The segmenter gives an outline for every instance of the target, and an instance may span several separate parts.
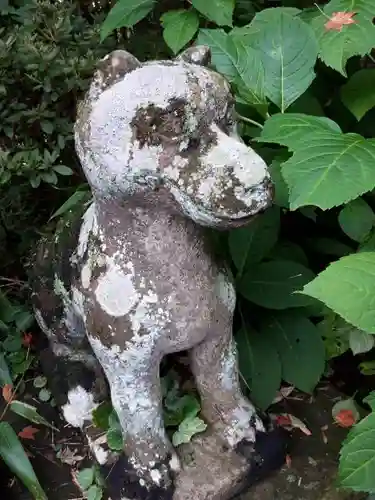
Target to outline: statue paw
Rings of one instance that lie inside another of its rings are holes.
[[[255,443],[245,440],[239,442],[235,450],[246,458],[250,465],[250,470],[247,482],[247,487],[265,478],[280,468],[285,464],[287,454],[289,453],[291,442],[290,433],[281,427],[277,427],[267,432],[257,432]]]
[[[108,493],[111,500],[172,500],[174,491],[174,478],[175,474],[170,467],[170,459],[154,464],[148,468],[132,464],[123,453],[112,467],[106,466],[103,474],[106,479]]]

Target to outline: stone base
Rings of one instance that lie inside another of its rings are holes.
[[[183,465],[183,469],[178,476],[176,483],[176,490],[172,500],[228,500],[233,498],[234,494],[240,491],[244,483],[248,469],[245,459],[240,456],[236,453],[224,449],[222,444],[213,433],[206,432],[205,434],[197,436],[190,443],[179,448],[179,454]]]
[[[180,446],[179,453],[184,467],[177,480],[177,487],[173,500],[243,500],[365,500],[368,494],[357,494],[337,488],[337,474],[339,450],[347,432],[332,421],[332,407],[337,400],[344,397],[333,387],[319,387],[314,398],[304,397],[294,400],[285,401],[279,411],[290,413],[301,419],[311,431],[311,436],[304,435],[298,428],[293,431],[293,449],[291,453],[291,462],[265,480],[244,491],[244,487],[248,469],[243,459],[238,455],[223,448],[221,443],[214,435],[207,433],[195,437],[191,444]]]

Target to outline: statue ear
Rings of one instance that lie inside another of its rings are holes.
[[[100,84],[101,90],[103,91],[122,79],[126,74],[142,66],[141,62],[136,57],[124,50],[115,50],[107,55],[102,59],[101,59],[97,65],[97,70],[95,78]]]
[[[202,45],[197,46],[189,47],[179,54],[176,60],[179,61],[184,61],[189,63],[198,65],[203,66],[208,66],[211,61],[211,52],[210,47]]]

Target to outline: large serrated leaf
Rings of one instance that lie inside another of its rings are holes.
[[[276,242],[278,237],[280,224],[280,211],[278,207],[271,207],[260,217],[254,220],[250,225],[230,231],[228,241],[231,256],[237,268],[239,274],[242,274],[243,270],[249,268],[251,265],[260,261],[268,254]]]
[[[312,21],[311,25],[315,33],[319,46],[319,58],[327,65],[346,76],[345,66],[349,58],[355,55],[364,55],[370,52],[374,45],[375,31],[375,27],[372,23],[372,20],[363,15],[359,14],[355,16],[355,23],[343,26],[341,31],[335,30],[327,30],[325,26],[328,17],[334,13],[334,9],[330,3],[324,8],[324,14],[317,15]]]
[[[235,0],[191,0],[192,5],[202,14],[210,20],[214,22],[219,26],[232,26],[232,22]]]
[[[373,492],[375,488],[375,411],[354,426],[349,433],[347,438],[342,447],[340,453],[339,476],[340,482],[342,487],[351,489],[355,491],[368,492]]]
[[[196,11],[192,9],[188,10],[181,9],[179,10],[174,10],[166,12],[161,18],[163,29],[163,36],[165,41],[175,54],[176,54],[193,38],[199,27],[199,18]]]
[[[263,86],[264,82],[264,69],[261,62],[260,55],[254,48],[246,44],[239,38],[234,38],[229,35],[222,29],[200,29],[196,44],[199,45],[206,45],[210,47],[212,55],[212,62],[218,72],[222,73],[230,82],[238,85],[248,93],[250,93],[254,103],[264,106],[265,102]]]
[[[323,373],[325,366],[325,347],[319,331],[309,319],[297,312],[286,312],[275,315],[262,326],[261,331],[262,336],[268,339],[268,343],[275,346],[280,356],[282,369],[282,378],[287,382],[293,385],[304,392],[311,392],[319,381]]]
[[[256,406],[264,410],[271,404],[280,386],[281,380],[281,366],[280,359],[276,350],[275,346],[267,337],[256,332],[249,331],[244,326],[235,336],[238,351],[240,372],[243,378],[250,390],[252,400]]]
[[[5,463],[14,474],[21,480],[31,493],[36,500],[48,500],[46,495],[41,486],[36,476],[32,466],[16,433],[8,422],[0,422],[0,456]]]
[[[301,300],[301,294],[296,294],[295,292],[302,289],[305,284],[312,280],[314,275],[312,271],[299,263],[286,260],[274,260],[276,261],[265,262],[260,264],[247,273],[245,273],[238,283],[238,291],[247,299],[260,306],[272,309],[286,309],[292,307],[301,307],[312,304],[311,300]]]
[[[318,46],[312,29],[305,23],[297,17],[295,17],[282,8],[269,8],[264,10],[256,15],[251,24],[252,29],[259,31],[254,39],[254,47],[260,51],[265,73],[264,87],[266,96],[283,112],[301,95],[306,91],[315,77],[314,67],[318,52]]]
[[[101,27],[100,36],[102,41],[114,30],[121,27],[132,27],[148,15],[152,10],[156,3],[156,0],[118,0],[109,12]]]
[[[267,119],[259,137],[254,140],[261,142],[276,143],[287,147],[293,151],[301,147],[304,143],[309,142],[310,134],[314,133],[330,131],[341,133],[341,130],[337,123],[325,117],[319,117],[298,113],[292,113],[284,114],[278,113]]]
[[[370,333],[375,334],[375,252],[361,252],[343,257],[339,260],[331,264],[313,280],[305,286],[302,293],[315,298],[321,301],[346,320],[358,328]]]
[[[335,12],[354,12],[362,14],[365,17],[372,20],[374,16],[374,0],[332,0],[327,4],[326,8],[330,13]]]
[[[371,190],[375,187],[375,139],[366,139],[356,134],[341,134],[331,131],[326,132],[312,133],[308,136],[308,141],[304,142],[302,147],[294,152],[293,156],[282,165],[282,174],[289,187],[290,199],[290,209],[294,210],[302,206],[311,205],[317,206],[324,210],[346,203]]]
[[[359,120],[371,109],[375,106],[375,69],[362,69],[352,75],[348,82],[341,88],[341,98],[346,107],[350,110],[353,115]]]

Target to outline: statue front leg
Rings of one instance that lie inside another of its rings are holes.
[[[242,393],[240,386],[236,347],[232,335],[232,327],[230,315],[223,325],[223,315],[217,323],[217,331],[208,335],[205,341],[192,349],[190,353],[192,370],[194,374],[202,402],[202,412],[205,418],[219,434],[226,443],[229,448],[234,450],[245,456],[251,466],[248,485],[282,466],[285,461],[288,440],[284,430],[277,428],[267,432],[261,419],[257,414],[255,407]]]
[[[172,500],[174,489],[173,479],[179,468],[179,461],[167,436],[163,423],[162,402],[159,373],[161,357],[149,336],[144,336],[129,340],[124,347],[113,344],[109,346],[104,345],[98,337],[88,336],[92,347],[105,372],[110,388],[112,404],[118,416],[122,428],[124,444],[123,452],[114,467],[107,467],[106,473],[109,492],[112,500],[126,499],[147,500]]]

